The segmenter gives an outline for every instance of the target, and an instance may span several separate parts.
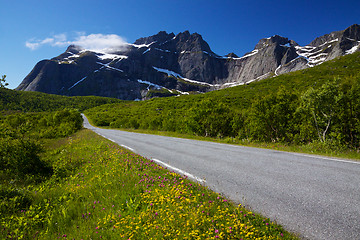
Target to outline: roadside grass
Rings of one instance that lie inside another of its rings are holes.
[[[204,186],[168,170],[101,137],[89,130],[82,130],[67,139],[48,140],[45,144],[47,150],[41,157],[53,166],[54,174],[45,181],[22,186],[19,181],[3,181],[1,189],[12,189],[13,195],[8,194],[0,199],[2,210],[6,207],[8,213],[0,215],[0,239],[7,239],[194,239],[298,239],[295,235],[287,232],[280,226],[268,219],[228,200]]]

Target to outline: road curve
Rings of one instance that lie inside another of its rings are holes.
[[[147,158],[163,162],[168,168],[172,168],[199,181],[204,181],[206,185],[215,191],[223,194],[234,201],[242,204],[256,212],[260,213],[283,226],[289,231],[297,233],[302,239],[327,240],[353,240],[360,239],[360,162],[356,162],[309,155],[254,148],[176,138],[106,129],[102,129],[91,126],[84,115],[84,127],[89,129]]]

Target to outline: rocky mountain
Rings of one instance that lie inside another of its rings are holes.
[[[162,31],[155,35],[139,39],[118,49],[103,51],[94,51],[83,49],[78,46],[69,46],[65,52],[57,57],[47,60],[40,61],[18,87],[17,90],[34,91],[71,96],[76,95],[93,95],[111,97],[129,100],[144,99],[156,96],[167,96],[183,94],[188,94],[192,92],[205,92],[217,89],[239,85],[293,71],[315,66],[336,57],[359,51],[360,41],[360,25],[353,25],[344,30],[331,33],[315,39],[309,45],[301,47],[295,41],[276,35],[272,37],[261,39],[256,45],[254,50],[241,57],[231,53],[223,57],[214,53],[209,46],[198,33],[191,34],[187,31],[176,35]]]

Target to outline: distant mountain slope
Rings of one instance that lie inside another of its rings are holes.
[[[32,112],[55,111],[67,108],[70,109],[77,109],[81,111],[101,105],[106,104],[124,102],[118,99],[95,96],[75,96],[71,97],[48,94],[37,92],[32,92],[18,91],[2,88],[0,88],[0,111],[13,111]]]
[[[252,51],[239,58],[233,53],[223,57],[219,56],[213,52],[202,36],[196,33],[191,34],[187,31],[178,34],[168,33],[162,31],[155,35],[139,39],[123,48],[105,52],[85,50],[78,46],[69,46],[65,53],[49,60],[40,61],[18,87],[17,90],[34,91],[72,96],[79,95],[93,95],[111,97],[128,100],[144,99],[155,96],[166,96],[184,94],[188,94],[192,92],[204,92],[243,84],[273,76],[318,65],[333,58],[359,51],[360,41],[360,25],[353,25],[345,30],[331,33],[315,39],[309,45],[302,47],[292,40],[276,35],[272,37],[261,39]]]

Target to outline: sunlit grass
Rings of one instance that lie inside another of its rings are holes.
[[[7,239],[155,239],[297,239],[292,235],[286,232],[282,227],[259,215],[251,212],[241,206],[237,206],[222,196],[197,183],[188,180],[184,177],[169,171],[149,160],[120,147],[87,130],[83,130],[65,141],[61,141],[43,156],[55,167],[54,175],[46,181],[38,185],[34,184],[26,188],[21,189],[23,195],[29,199],[30,204],[21,207],[13,206],[14,213],[0,216],[0,239]],[[13,197],[8,201],[17,202]]]

